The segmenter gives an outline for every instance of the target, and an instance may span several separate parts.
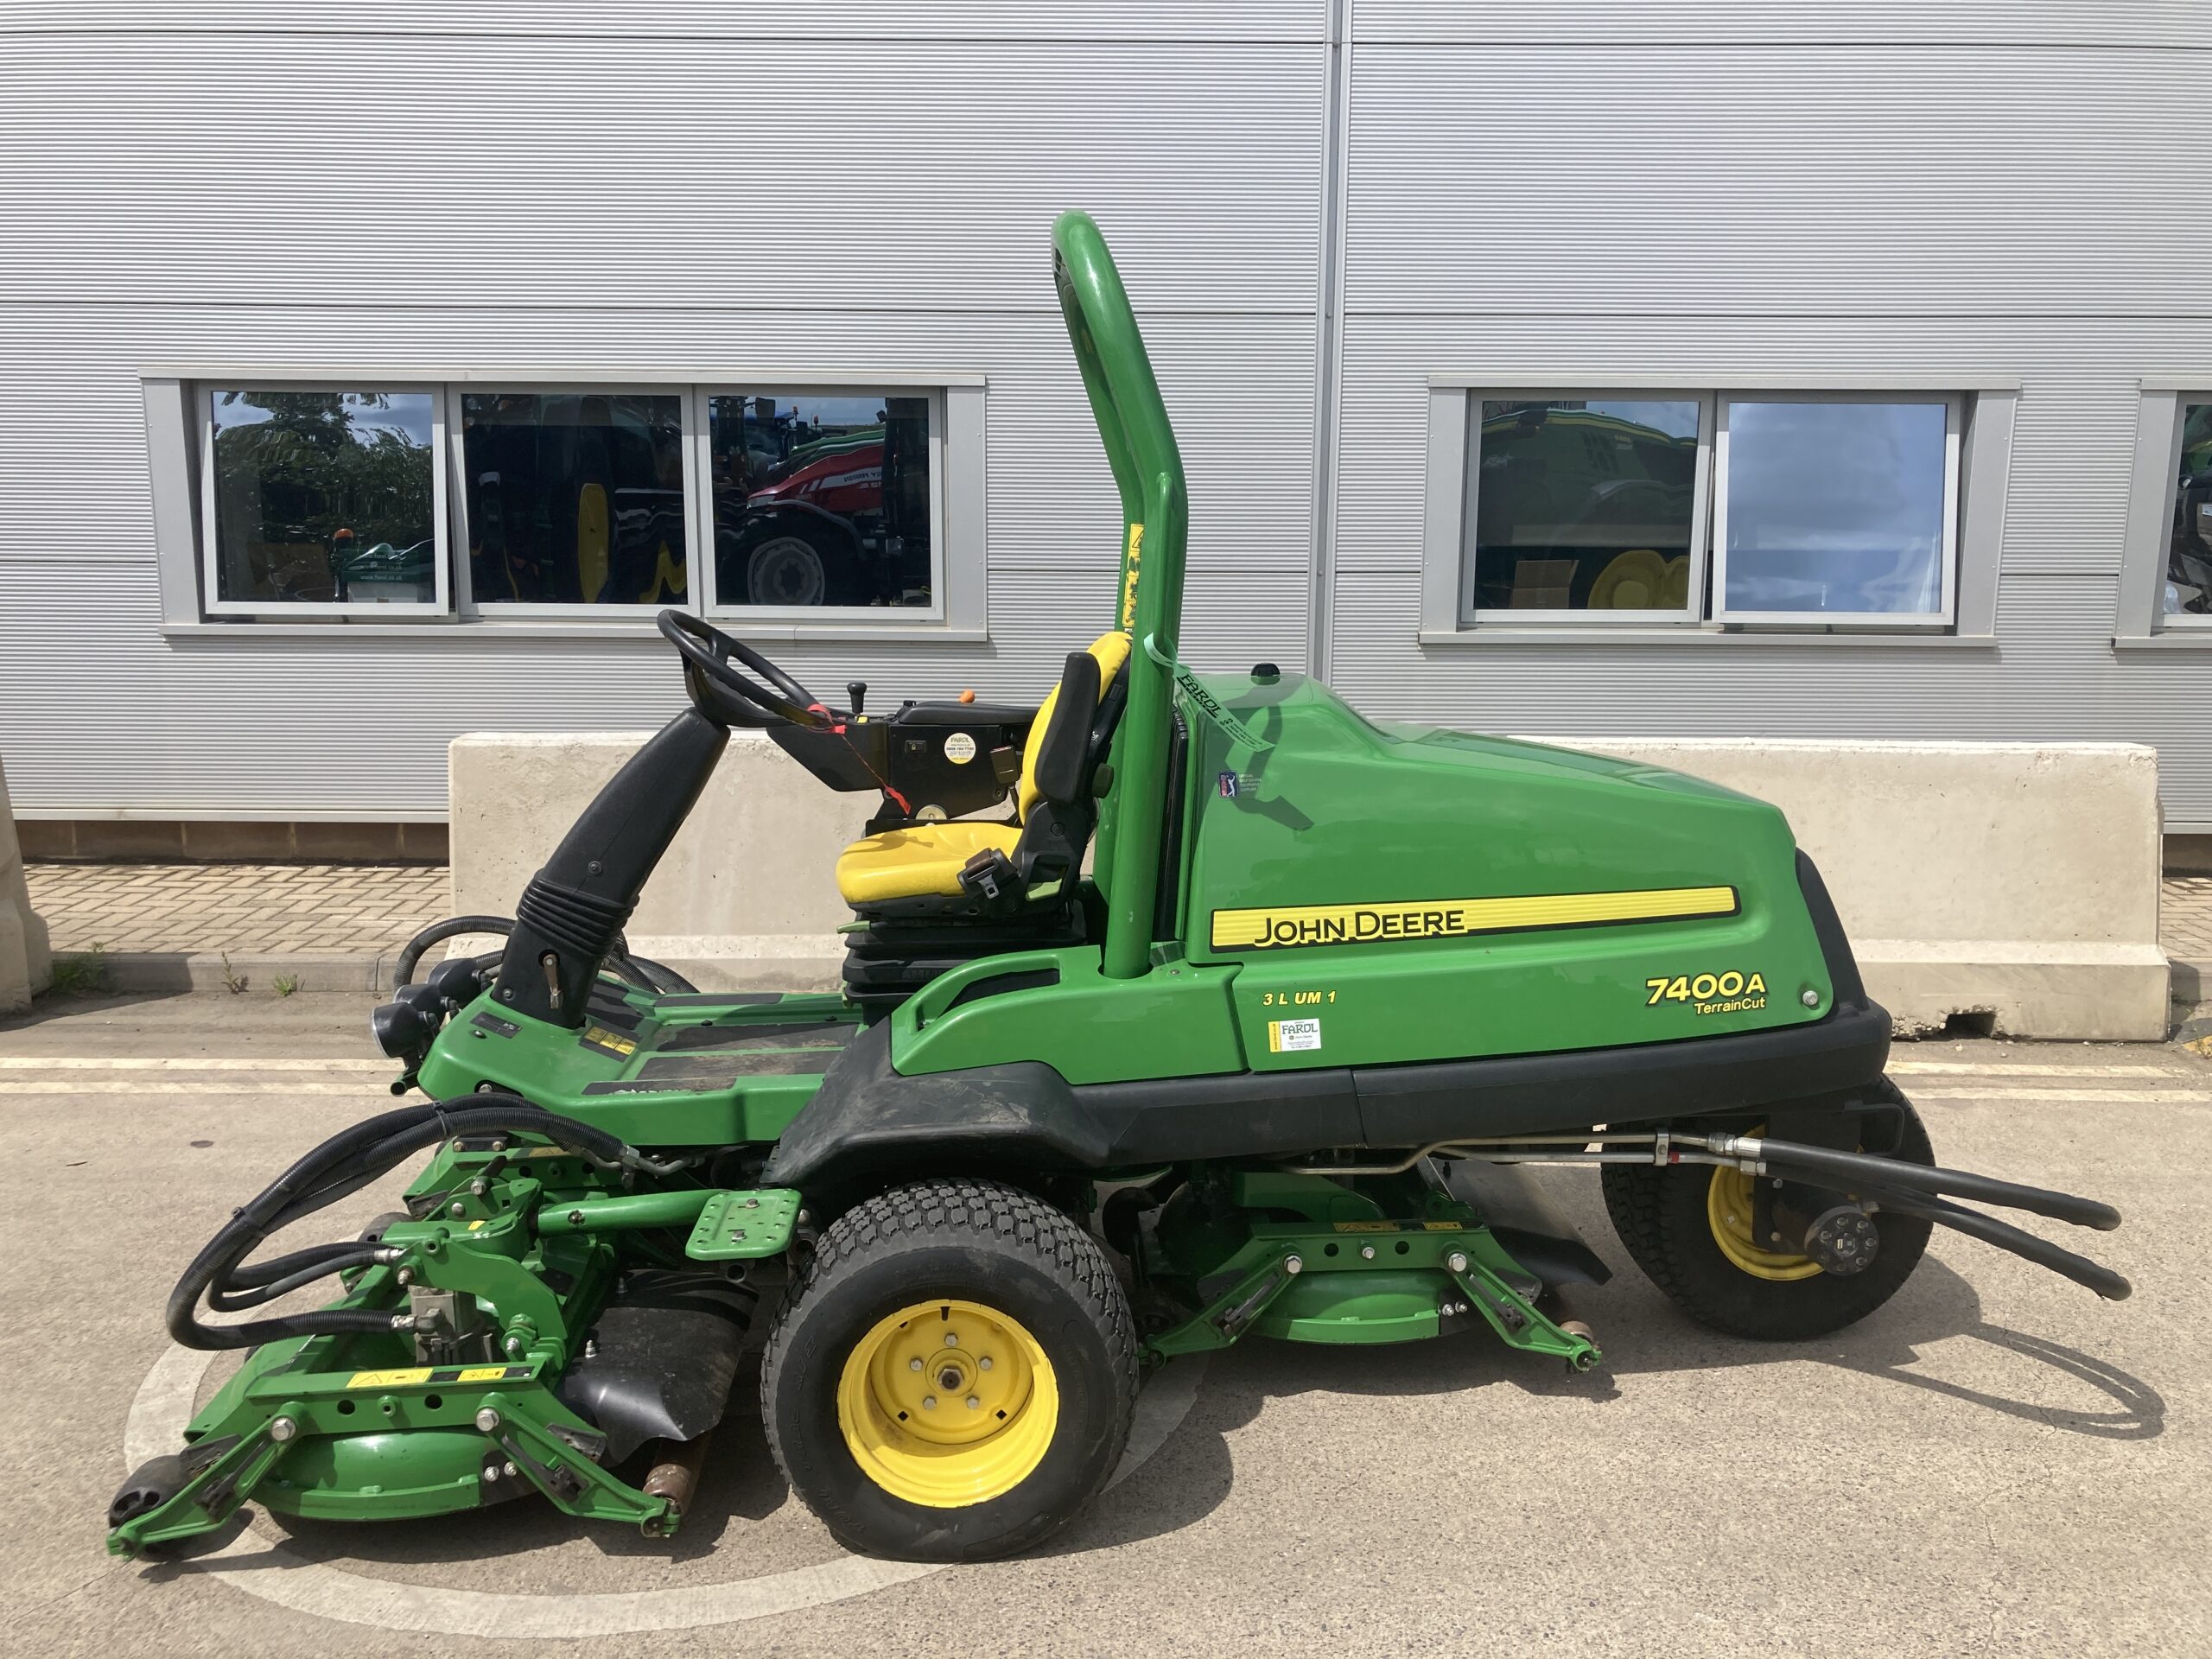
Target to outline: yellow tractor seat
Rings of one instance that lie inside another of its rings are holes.
[[[866,836],[848,847],[836,862],[836,880],[842,897],[855,908],[894,899],[927,895],[959,896],[963,891],[959,877],[964,864],[976,854],[995,849],[1011,856],[1020,836],[1019,825],[965,820],[912,825]]]
[[[1038,779],[1038,765],[1054,739],[1061,690],[1057,684],[1042,702],[1026,744],[1016,798],[1017,820],[1010,824],[964,820],[911,824],[867,836],[848,847],[838,859],[835,872],[842,897],[856,909],[898,899],[931,896],[961,897],[961,868],[977,854],[995,850],[1012,859],[1023,829],[1046,794]],[[1127,662],[1132,637],[1117,630],[1103,635],[1087,649],[1097,665],[1101,697]]]

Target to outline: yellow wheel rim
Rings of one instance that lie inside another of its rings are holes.
[[[931,1508],[960,1508],[984,1503],[1013,1491],[1033,1472],[1052,1445],[1058,1416],[1058,1390],[1052,1365],[1036,1339],[1011,1316],[969,1300],[938,1300],[911,1305],[879,1321],[851,1350],[842,1370],[837,1393],[838,1421],[847,1447],[864,1474],[894,1497]]]
[[[1819,1275],[1822,1270],[1817,1262],[1801,1254],[1774,1251],[1760,1247],[1753,1236],[1754,1178],[1738,1168],[1720,1166],[1714,1168],[1707,1193],[1708,1220],[1714,1240],[1724,1255],[1738,1268],[1756,1277],[1774,1281],[1795,1281]]]

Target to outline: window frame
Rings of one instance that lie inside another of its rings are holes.
[[[448,382],[445,387],[451,477],[459,486],[451,492],[454,599],[451,615],[457,623],[499,625],[502,620],[651,620],[671,602],[687,608],[700,591],[699,530],[689,477],[682,487],[686,544],[686,589],[681,601],[607,603],[494,601],[486,607],[475,595],[468,523],[463,398],[470,395],[594,396],[676,397],[678,404],[679,444],[687,474],[691,465],[692,387],[681,382],[575,380],[541,381],[524,377],[489,377]]]
[[[702,615],[710,621],[785,628],[808,623],[944,626],[951,614],[948,606],[949,555],[948,488],[950,407],[948,385],[914,384],[890,377],[882,382],[810,381],[796,377],[752,377],[750,394],[828,397],[855,396],[924,397],[928,403],[930,483],[931,602],[927,607],[817,606],[762,606],[725,602],[718,589],[718,559],[711,556],[714,534],[710,408],[713,397],[748,396],[746,381],[721,378],[696,382],[690,386],[693,448],[687,454],[691,512],[699,523],[700,572],[696,577]]]
[[[1460,626],[1489,629],[1529,627],[1695,627],[1703,624],[1702,594],[1712,549],[1710,532],[1716,393],[1665,389],[1520,391],[1469,386],[1465,395],[1466,441],[1463,450],[1464,485],[1460,508],[1456,612]],[[1698,406],[1698,431],[1693,485],[1688,601],[1681,609],[1478,608],[1475,603],[1475,557],[1470,537],[1477,523],[1481,469],[1477,454],[1481,426],[1480,407],[1486,402],[1535,402],[1557,399],[1615,402],[1691,402]]]
[[[1959,393],[1893,392],[1863,390],[1805,391],[1723,390],[1716,393],[1713,499],[1709,539],[1713,550],[1711,593],[1706,615],[1717,626],[1820,627],[1885,632],[1926,632],[1952,627],[1958,612],[1965,451],[1964,396]],[[1734,607],[1727,604],[1727,496],[1730,406],[1735,402],[1775,404],[1939,404],[1944,409],[1943,479],[1939,607],[1934,612],[1777,611]]]
[[[378,376],[288,376],[238,374],[197,377],[192,385],[188,408],[197,424],[194,555],[199,567],[199,600],[206,617],[287,620],[362,618],[445,621],[454,614],[455,597],[448,471],[442,459],[446,440],[446,407],[440,383]],[[220,598],[214,455],[216,396],[226,391],[282,391],[428,394],[431,410],[432,535],[434,544],[434,599],[427,601],[292,601]]]
[[[2180,457],[2190,405],[2212,404],[2212,390],[2196,390],[2202,383],[2170,379],[2140,382],[2133,470],[2122,556],[2114,642],[2116,648],[2165,647],[2194,650],[2212,649],[2212,616],[2166,613],[2164,605]]]

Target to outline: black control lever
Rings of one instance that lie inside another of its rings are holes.
[[[867,683],[855,680],[846,683],[849,699],[849,713],[856,717],[862,714],[864,699],[867,690]]]

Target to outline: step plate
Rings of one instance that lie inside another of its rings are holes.
[[[792,1188],[720,1192],[708,1201],[686,1245],[686,1255],[701,1261],[750,1260],[777,1255],[787,1248],[800,1208],[800,1193]]]

